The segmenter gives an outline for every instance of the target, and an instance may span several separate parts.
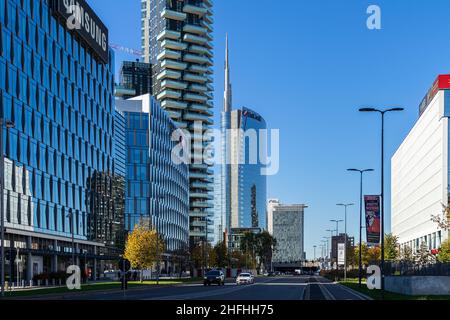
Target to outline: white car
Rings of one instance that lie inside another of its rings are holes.
[[[237,277],[236,282],[237,285],[246,284],[253,284],[254,282],[254,278],[252,274],[250,273],[242,273]]]

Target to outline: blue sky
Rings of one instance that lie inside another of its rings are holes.
[[[387,230],[390,230],[390,158],[418,118],[418,105],[438,74],[450,72],[450,18],[450,4],[447,0],[421,1],[417,0],[321,1],[286,0],[275,4],[274,0],[216,0],[214,5],[215,85],[215,107],[217,124],[222,106],[225,32],[229,34],[234,108],[246,106],[256,110],[265,118],[271,128],[280,129],[280,173],[268,179],[268,196],[278,198],[285,203],[305,203],[309,206],[305,218],[306,227],[305,244],[308,257],[312,259],[313,245],[319,245],[322,237],[328,235],[325,230],[334,227],[330,219],[343,219],[344,211],[335,203],[346,202],[359,203],[359,175],[345,172],[348,167],[374,168],[378,171],[365,176],[365,194],[378,194],[380,190],[379,117],[374,114],[361,114],[357,112],[359,105],[401,106],[407,109],[404,113],[389,115],[386,122],[386,150]],[[110,29],[110,42],[140,50],[140,0],[119,1],[91,0],[90,4]],[[371,31],[366,28],[366,8],[373,3],[379,5],[382,11],[382,30]],[[349,209],[348,230],[351,235],[357,235],[359,206]],[[122,53],[116,53],[116,63],[136,58]]]

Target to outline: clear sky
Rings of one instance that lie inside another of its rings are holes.
[[[246,106],[256,110],[264,117],[270,127],[280,129],[281,141],[281,166],[279,174],[268,179],[268,196],[278,198],[285,203],[304,203],[308,205],[305,218],[306,228],[305,242],[308,258],[312,258],[314,245],[319,245],[322,237],[328,235],[324,230],[335,227],[329,220],[344,217],[344,211],[335,203],[348,202],[359,203],[359,175],[345,172],[348,167],[373,168],[378,171],[368,174],[365,183],[365,194],[376,194],[380,192],[380,123],[378,115],[357,113],[360,105],[401,106],[407,109],[404,113],[389,115],[386,122],[386,146],[387,232],[390,228],[390,158],[418,118],[418,105],[439,73],[450,73],[450,18],[450,2],[446,0],[370,0],[331,0],[321,1],[285,0],[280,2],[271,0],[214,0],[215,88],[215,118],[218,125],[222,105],[225,32],[229,34],[234,108]],[[140,0],[89,0],[90,4],[105,22],[110,31],[110,42],[140,50]],[[372,4],[379,5],[382,11],[382,30],[368,30],[366,8]],[[349,209],[348,222],[349,234],[357,236],[359,206]],[[116,56],[117,63],[136,58],[119,52]]]

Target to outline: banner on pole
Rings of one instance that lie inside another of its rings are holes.
[[[345,243],[338,243],[338,265],[345,265]]]
[[[367,243],[376,245],[380,243],[381,224],[380,209],[381,200],[380,196],[364,196],[365,204],[365,211],[366,229]]]

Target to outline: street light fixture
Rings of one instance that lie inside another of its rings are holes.
[[[1,176],[0,181],[0,216],[1,224],[0,222],[1,246],[1,281],[1,297],[4,297],[5,293],[5,248],[4,243],[5,237],[4,214],[4,184],[5,180],[4,173],[4,166],[5,158],[3,138],[3,129],[6,128],[6,130],[16,127],[15,126],[14,122],[0,118],[0,172]]]
[[[354,205],[353,203],[345,204],[340,203],[342,204],[337,204],[337,206],[343,206],[345,209],[345,215],[344,222],[345,227],[344,230],[344,244],[345,242],[344,249],[344,281],[346,281],[347,271],[347,243],[348,245],[347,236],[347,208]]]
[[[381,275],[381,292],[383,300],[384,298],[385,279],[384,270],[384,266],[385,262],[384,255],[384,225],[385,221],[384,212],[384,155],[384,124],[385,114],[391,112],[397,112],[404,111],[404,108],[396,107],[382,110],[371,107],[359,108],[359,112],[378,112],[381,116],[381,208],[380,212],[381,218]]]
[[[336,236],[339,236],[339,223],[343,222],[345,220],[330,220],[330,222],[332,222],[336,223],[336,231],[335,229],[336,233]]]
[[[362,218],[363,214],[363,174],[368,172],[372,172],[375,170],[373,169],[349,169],[346,171],[352,172],[356,172],[360,173],[360,199],[359,230],[359,267],[358,280],[359,286],[361,289],[362,283],[362,236],[363,222]]]

